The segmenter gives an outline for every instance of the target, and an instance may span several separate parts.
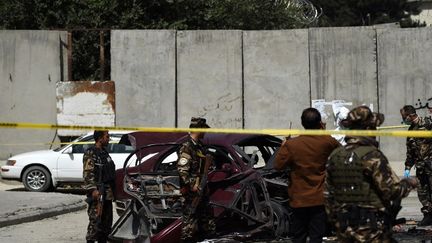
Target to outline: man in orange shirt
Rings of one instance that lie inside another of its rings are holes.
[[[326,230],[326,225],[327,219],[324,204],[324,192],[325,170],[328,157],[334,149],[341,145],[331,136],[318,136],[302,135],[297,137],[284,141],[276,155],[274,167],[277,170],[289,169],[290,176],[290,180],[288,188],[289,201],[290,205],[293,209],[293,223],[292,227],[293,237],[293,242],[305,242],[308,236],[311,243],[321,242]],[[306,129],[325,129],[325,125],[321,120],[321,116],[318,110],[314,108],[308,108],[303,111],[301,118],[302,126]]]

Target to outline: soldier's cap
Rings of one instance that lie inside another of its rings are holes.
[[[210,128],[210,126],[206,123],[206,119],[205,118],[197,117],[192,117],[191,120],[191,124],[190,122],[189,128]]]
[[[346,128],[352,129],[373,130],[384,122],[384,116],[382,113],[372,112],[369,107],[365,106],[360,106],[351,110],[348,114],[347,118],[341,121],[341,124]]]

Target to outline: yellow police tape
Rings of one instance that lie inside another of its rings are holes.
[[[218,133],[249,134],[268,134],[278,136],[303,135],[337,135],[360,136],[383,136],[406,137],[432,137],[432,131],[421,130],[419,131],[394,131],[374,130],[311,130],[289,129],[233,129],[203,128],[168,128],[146,127],[125,127],[103,126],[81,126],[61,125],[37,123],[0,123],[0,128],[12,128],[19,129],[23,128],[32,129],[57,129],[80,130],[107,130],[130,131],[134,131],[157,132],[161,133],[172,132],[195,132]],[[394,126],[390,128],[404,128],[407,126]]]
[[[409,125],[396,125],[394,126],[384,126],[376,128],[379,130],[393,129],[404,128],[409,128]]]

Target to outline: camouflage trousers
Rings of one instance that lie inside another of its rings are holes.
[[[391,229],[387,229],[383,228],[373,229],[369,227],[365,226],[360,226],[353,228],[349,227],[342,231],[336,227],[338,242],[347,243],[361,242],[374,243],[385,243],[398,242],[392,238],[392,234]]]
[[[192,204],[194,197],[188,197],[186,196],[183,204],[182,227],[181,238],[183,242],[195,242],[201,238],[211,237],[215,234],[216,228],[211,207],[210,207],[208,198],[204,197],[198,205],[194,211]]]
[[[338,242],[348,243],[353,242],[377,243],[382,242],[388,243],[391,242],[397,242],[392,237],[392,227],[387,215],[383,213],[370,209],[362,208],[356,206],[346,208],[336,212],[336,218],[334,218],[334,227],[336,231]]]
[[[87,229],[86,240],[89,240],[101,242],[106,242],[110,233],[113,219],[113,209],[111,200],[107,200],[104,202],[102,214],[100,221],[96,214],[97,201],[93,200],[88,204],[88,208],[87,212],[89,217],[89,223]]]
[[[422,161],[416,163],[416,175],[419,181],[419,185],[417,189],[418,198],[422,205],[423,206],[421,210],[423,214],[432,213],[432,165],[432,161]]]

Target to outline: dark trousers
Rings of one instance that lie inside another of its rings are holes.
[[[293,208],[293,219],[292,223],[293,243],[305,243],[309,235],[309,242],[312,243],[322,242],[322,238],[324,237],[326,230],[327,218],[324,206],[320,206],[308,207],[297,208]]]
[[[99,220],[96,214],[97,201],[93,201],[88,207],[87,211],[89,218],[89,222],[87,230],[86,240],[91,241],[106,242],[110,233],[113,219],[113,208],[111,199],[104,202],[101,218]]]
[[[216,231],[216,227],[214,219],[212,210],[209,204],[209,200],[207,196],[203,196],[200,203],[197,206],[195,211],[193,212],[192,208],[194,197],[186,194],[185,200],[183,205],[182,226],[182,231],[181,236],[182,242],[187,243],[192,242],[201,241],[200,238],[205,238],[210,237],[214,235]]]
[[[419,184],[417,189],[417,193],[420,203],[421,201],[422,206],[421,210],[423,214],[431,214],[432,212],[432,171],[427,164],[429,162],[425,161],[421,161],[416,163],[416,175],[419,181]]]

